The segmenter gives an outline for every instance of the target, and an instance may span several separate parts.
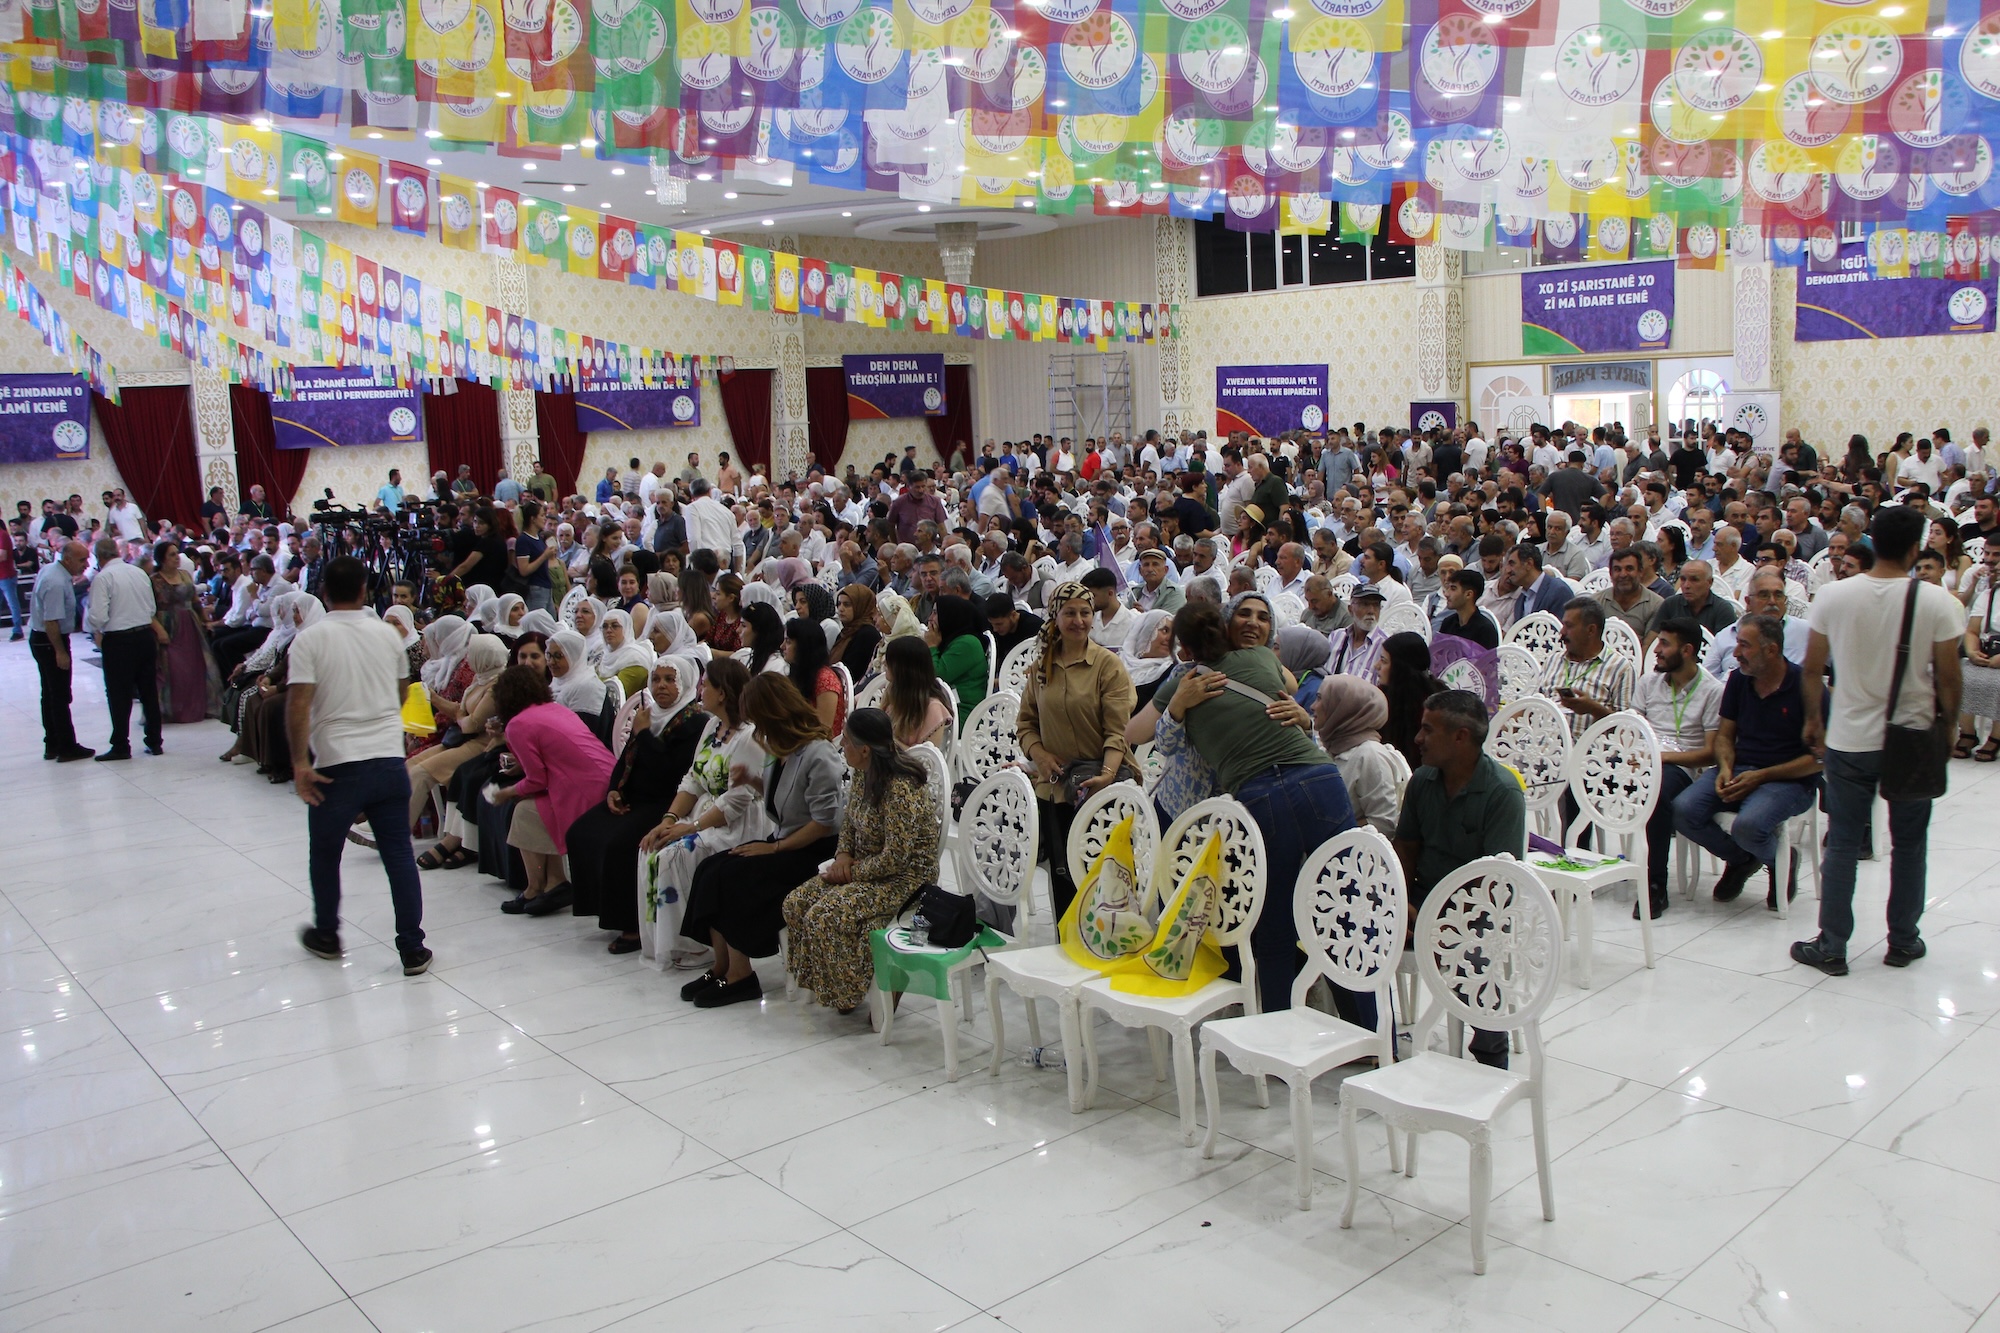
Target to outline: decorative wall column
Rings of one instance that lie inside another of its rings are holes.
[[[1423,400],[1453,400],[1464,406],[1466,398],[1464,331],[1463,253],[1436,245],[1417,247],[1415,284],[1418,300],[1416,381]]]
[[[1172,337],[1159,342],[1157,349],[1161,433],[1165,439],[1175,439],[1181,430],[1194,428],[1189,380],[1186,371],[1189,303],[1192,296],[1192,221],[1185,219],[1155,216],[1154,221],[1156,306],[1179,306],[1180,315],[1172,323]]]
[[[500,394],[500,425],[502,457],[513,479],[524,484],[541,470],[535,394],[532,389],[520,390],[503,389]],[[496,258],[496,289],[502,311],[525,320],[532,316],[526,267],[515,260]]]
[[[773,432],[770,471],[774,480],[790,475],[803,477],[811,464],[806,387],[806,356],[803,319],[799,312],[786,313],[773,310],[771,330],[771,363],[775,369],[773,387]],[[775,238],[773,247],[778,253],[799,254],[797,236],[786,233]]]
[[[1730,388],[1737,391],[1770,390],[1777,388],[1773,363],[1775,298],[1773,265],[1767,261],[1742,262],[1732,256],[1730,266],[1733,289],[1733,318],[1735,374]]]
[[[187,375],[196,431],[197,465],[204,497],[210,487],[221,486],[233,505],[244,497],[237,469],[228,378],[221,371],[192,365]],[[141,387],[142,376],[121,376],[124,387]],[[177,372],[172,382],[182,382]]]

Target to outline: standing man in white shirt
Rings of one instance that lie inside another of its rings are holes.
[[[107,508],[107,522],[113,534],[122,542],[135,542],[144,540],[145,535],[144,516],[141,510],[129,500],[123,487],[113,490],[112,504]]]
[[[398,632],[368,609],[366,567],[350,556],[329,561],[323,581],[330,614],[299,633],[290,646],[287,724],[294,760],[293,785],[309,809],[309,868],[316,923],[301,932],[302,946],[318,957],[338,960],[343,954],[339,933],[340,859],[357,815],[366,815],[388,876],[395,917],[395,942],[406,977],[424,973],[433,955],[423,944],[421,884],[409,834],[410,781],[405,767],[400,705],[408,661]]]
[[[1654,669],[1638,679],[1631,706],[1651,723],[1662,749],[1662,785],[1646,826],[1650,915],[1656,920],[1669,909],[1669,857],[1674,837],[1674,801],[1714,760],[1724,682],[1699,666],[1701,628],[1692,621],[1680,617],[1664,623],[1653,644]],[[1634,920],[1639,916],[1639,905],[1634,902]]]
[[[686,525],[690,553],[705,549],[715,552],[722,569],[742,568],[744,560],[744,543],[733,513],[712,495],[709,483],[699,477],[690,486],[691,499],[680,509]]]
[[[1883,771],[1885,727],[1932,727],[1936,718],[1955,728],[1963,684],[1959,648],[1967,622],[1963,608],[1944,588],[1908,577],[1928,522],[1908,505],[1879,509],[1869,528],[1876,563],[1865,574],[1828,585],[1813,599],[1804,679],[1804,742],[1824,759],[1828,834],[1822,866],[1819,934],[1791,945],[1790,958],[1834,976],[1847,975],[1857,861]],[[1926,888],[1926,857],[1931,799],[1887,800],[1892,847],[1884,964],[1904,968],[1927,952],[1918,930]],[[1821,720],[1825,670],[1830,663],[1836,676],[1830,720]],[[1907,635],[1906,669],[1897,683],[1899,647]]]
[[[78,606],[74,583],[86,566],[89,554],[81,542],[69,541],[62,546],[56,558],[42,565],[29,598],[30,648],[40,679],[40,707],[45,739],[45,759],[64,763],[94,758],[94,751],[77,743],[71,712],[72,703],[70,636],[77,630]]]
[[[94,551],[99,564],[89,600],[88,628],[100,649],[111,728],[109,747],[95,757],[101,762],[132,759],[128,729],[135,696],[142,707],[144,748],[150,755],[162,755],[162,716],[156,674],[156,603],[150,577],[141,569],[120,559],[119,543],[107,537],[98,541]]]

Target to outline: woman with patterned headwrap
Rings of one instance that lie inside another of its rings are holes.
[[[1020,747],[1034,769],[1044,850],[1050,869],[1053,910],[1059,920],[1077,892],[1066,861],[1067,843],[1077,804],[1130,771],[1137,773],[1124,732],[1134,710],[1135,690],[1119,654],[1091,641],[1094,615],[1091,593],[1081,582],[1067,581],[1049,595],[1049,615],[1040,636],[1040,659],[1027,681],[1017,718]]]

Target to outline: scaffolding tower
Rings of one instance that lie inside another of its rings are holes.
[[[1101,438],[1116,430],[1133,435],[1130,363],[1124,351],[1096,353],[1062,352],[1049,354],[1049,428],[1058,437],[1067,436],[1079,441],[1088,437]]]

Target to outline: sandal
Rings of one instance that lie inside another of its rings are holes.
[[[1973,752],[1972,757],[1977,763],[1992,763],[2000,758],[2000,739],[1990,739]]]
[[[1972,756],[1975,746],[1979,744],[1979,738],[1973,733],[1961,731],[1952,752],[1952,758],[1966,758]]]
[[[434,846],[416,859],[416,865],[421,870],[435,870],[443,868],[445,857],[451,853],[445,853],[441,846]]]

